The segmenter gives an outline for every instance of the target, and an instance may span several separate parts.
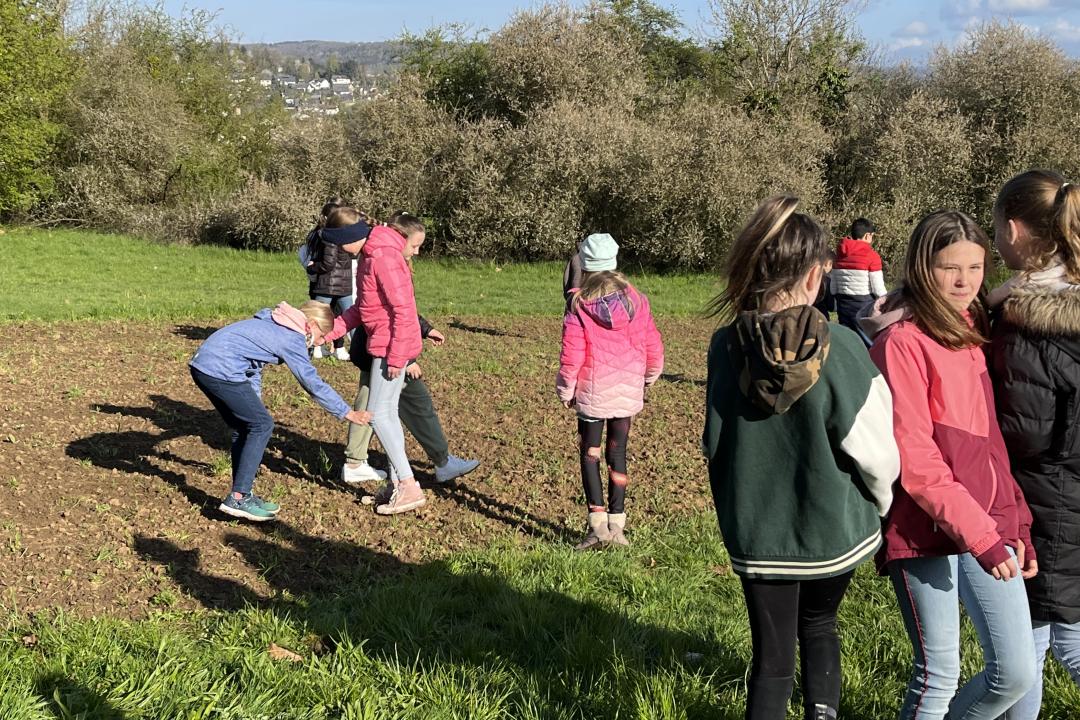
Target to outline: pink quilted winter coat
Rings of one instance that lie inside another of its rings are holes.
[[[356,278],[357,302],[336,319],[333,332],[326,336],[329,341],[362,324],[366,333],[368,355],[385,359],[388,366],[402,368],[421,354],[422,341],[412,282],[412,272],[403,256],[405,238],[393,228],[379,226],[373,229],[361,252]]]
[[[643,407],[644,387],[655,382],[662,372],[664,359],[662,339],[653,319],[647,297],[629,286],[626,291],[579,303],[575,309],[568,311],[564,319],[560,367],[556,383],[558,396],[564,402],[575,400],[579,414],[598,419],[622,418],[636,415]]]

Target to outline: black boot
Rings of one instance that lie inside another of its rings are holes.
[[[837,710],[824,704],[818,703],[806,706],[806,712],[805,716],[806,720],[837,720]]]

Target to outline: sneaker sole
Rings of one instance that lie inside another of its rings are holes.
[[[351,485],[376,481],[381,482],[385,482],[386,478],[375,475],[373,476],[367,476],[359,478],[347,478],[343,476],[341,478],[342,482]]]
[[[230,507],[223,503],[219,505],[219,511],[227,515],[256,522],[265,522],[275,519],[277,513],[275,512],[268,517],[259,516],[251,514],[239,509]]]
[[[376,513],[385,516],[407,512],[416,509],[425,505],[427,501],[425,497],[410,503],[391,506],[387,504],[383,504],[376,507]]]
[[[436,483],[441,485],[446,484],[465,476],[479,468],[480,464],[479,461],[475,466],[450,477],[444,480],[439,480],[436,474]]]

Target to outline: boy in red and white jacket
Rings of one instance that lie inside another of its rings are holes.
[[[861,334],[857,321],[857,313],[874,300],[886,294],[881,256],[871,246],[876,229],[870,221],[860,217],[853,222],[850,236],[840,240],[831,277],[831,291],[834,297],[838,323]]]

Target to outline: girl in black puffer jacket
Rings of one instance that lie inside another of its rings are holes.
[[[354,302],[354,261],[357,256],[342,249],[341,245],[326,238],[321,231],[326,225],[327,219],[331,211],[343,204],[340,198],[333,198],[323,206],[318,224],[309,234],[307,243],[310,263],[307,267],[310,298],[330,305],[336,318],[346,311]],[[345,337],[334,340],[334,353],[338,360],[349,360],[349,355],[345,347]],[[313,354],[316,359],[323,356],[322,347],[316,347]]]
[[[1014,177],[1002,189],[994,206],[995,242],[1008,267],[1021,272],[990,295],[989,302],[996,315],[990,351],[1000,425],[1009,452],[1012,469],[1033,514],[1032,536],[1039,572],[1030,578],[1025,575],[1039,667],[1037,684],[1007,715],[1008,720],[1035,720],[1039,715],[1042,693],[1042,664],[1049,647],[1080,685],[1080,188],[1067,182],[1056,172],[1033,170]]]

